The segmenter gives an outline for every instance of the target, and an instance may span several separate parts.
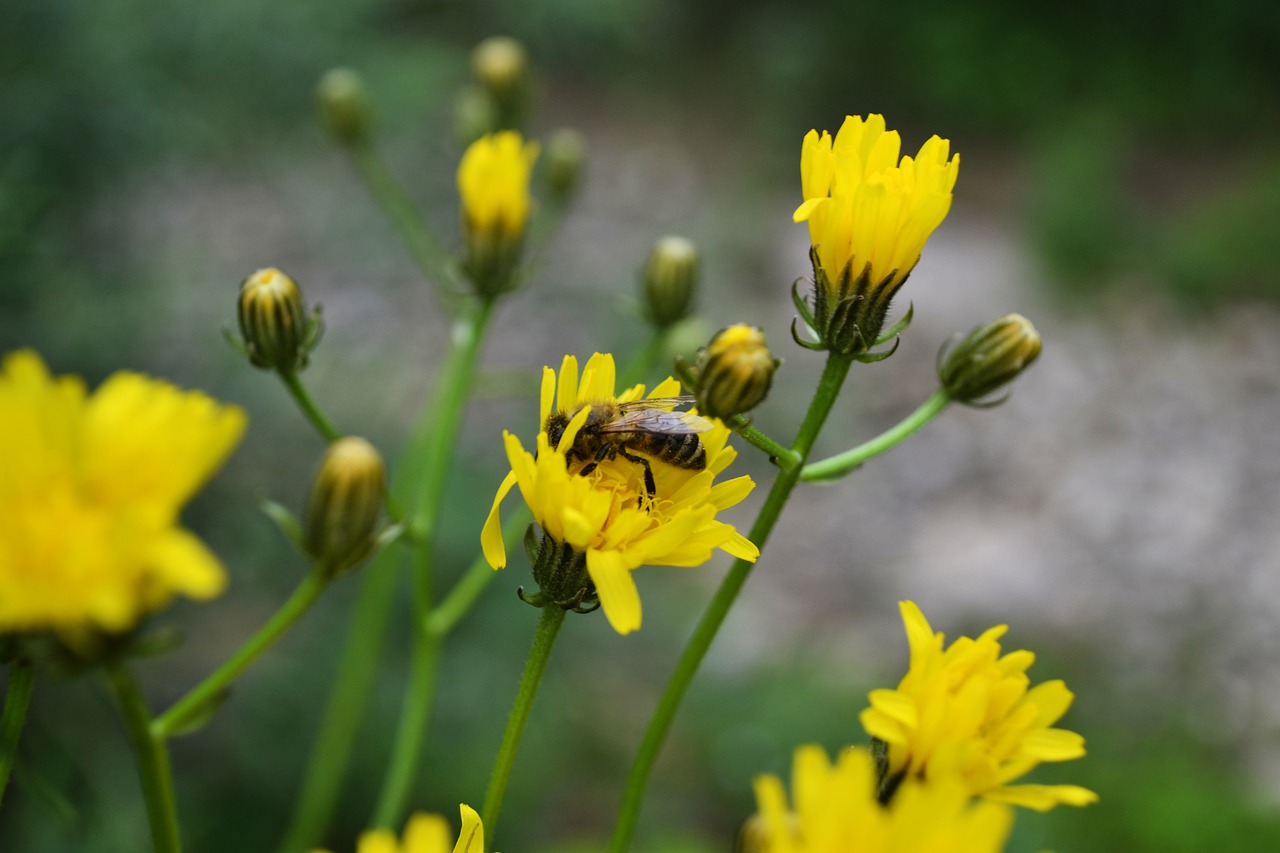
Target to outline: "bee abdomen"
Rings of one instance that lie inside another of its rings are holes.
[[[706,466],[706,453],[698,434],[686,434],[678,437],[673,437],[669,446],[670,454],[666,460],[677,467],[693,470],[703,470]]]

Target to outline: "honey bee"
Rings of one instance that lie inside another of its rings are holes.
[[[579,473],[587,476],[603,461],[621,457],[642,466],[648,496],[652,500],[656,493],[656,485],[649,459],[636,454],[642,453],[682,469],[699,471],[706,468],[706,452],[698,434],[714,428],[711,421],[690,413],[671,411],[676,406],[693,402],[693,396],[677,396],[624,402],[600,401],[582,403],[571,411],[557,411],[550,414],[544,425],[550,444],[556,447],[572,417],[589,405],[591,410],[566,455],[566,462],[581,460],[588,463]]]

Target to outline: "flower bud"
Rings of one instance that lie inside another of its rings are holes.
[[[546,157],[547,185],[554,198],[567,199],[577,186],[585,159],[585,141],[580,133],[571,129],[562,129],[553,133],[547,143]]]
[[[326,452],[313,482],[304,515],[303,530],[306,550],[316,562],[317,570],[331,577],[355,567],[369,555],[375,543],[378,523],[385,497],[386,473],[381,456],[369,442],[357,437],[344,437],[332,443]]]
[[[291,278],[276,268],[264,268],[253,273],[242,283],[238,300],[238,320],[248,357],[255,366],[289,373],[306,366],[309,351],[318,339],[321,328],[318,313],[307,317],[300,289]]]
[[[517,41],[509,37],[495,36],[480,42],[472,52],[472,70],[475,78],[500,104],[518,96],[523,88],[528,64],[527,55],[523,46]]]
[[[1009,314],[990,323],[977,327],[961,342],[948,352],[946,346],[939,354],[938,372],[940,383],[951,398],[961,403],[981,405],[983,399],[1012,381],[1037,358],[1041,350],[1041,338],[1029,320],[1018,314]]]
[[[766,344],[764,333],[760,328],[743,324],[736,324],[719,331],[699,354],[695,392],[698,410],[708,416],[725,419],[748,412],[764,400],[770,388],[772,377],[780,362],[773,357]]]
[[[341,144],[348,145],[363,141],[367,138],[371,116],[363,81],[356,72],[345,68],[336,68],[326,73],[319,82],[316,91],[316,102],[322,124],[328,133]]]
[[[454,106],[454,130],[457,141],[464,148],[468,146],[484,135],[494,133],[498,128],[499,119],[496,106],[486,91],[477,86],[466,86],[457,94]]]
[[[642,281],[648,320],[659,329],[665,329],[687,316],[691,309],[699,275],[699,259],[696,247],[690,240],[677,236],[664,236],[655,243],[644,267]]]
[[[520,134],[513,131],[502,131],[495,134],[483,136],[466,149],[460,161],[457,178],[465,245],[462,267],[480,295],[489,299],[515,286],[525,235],[533,204],[529,189],[531,172],[539,152],[539,143],[524,140]]]

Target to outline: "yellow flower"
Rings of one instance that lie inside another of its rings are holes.
[[[227,582],[221,564],[198,538],[177,523],[180,509],[221,464],[242,436],[247,419],[239,407],[222,405],[200,392],[184,392],[167,383],[124,371],[109,377],[90,397],[79,377],[51,377],[38,355],[25,349],[6,356],[0,375],[0,525],[0,632],[52,629],[71,636],[94,628],[114,633],[129,629],[141,616],[166,604],[177,593],[204,600],[218,594]]]
[[[641,565],[699,566],[708,560],[716,547],[742,559],[756,560],[759,549],[730,525],[715,519],[719,511],[739,503],[755,486],[749,476],[714,483],[737,455],[726,443],[730,431],[719,423],[699,436],[706,453],[706,468],[697,471],[672,465],[655,456],[648,458],[656,489],[650,500],[642,466],[621,456],[602,460],[586,477],[580,474],[587,462],[566,457],[593,406],[646,399],[644,386],[636,386],[615,397],[615,366],[611,355],[594,354],[588,361],[579,380],[577,359],[566,355],[558,377],[550,367],[545,367],[541,391],[540,424],[555,410],[572,416],[557,446],[551,446],[545,427],[537,436],[536,455],[525,450],[518,437],[504,431],[505,446],[512,469],[500,486],[481,536],[485,557],[495,569],[506,566],[498,506],[516,484],[546,537],[585,559],[585,570],[611,625],[622,635],[637,629],[641,623],[641,602],[631,572]],[[654,388],[650,397],[678,396],[680,383],[669,378]]]
[[[402,840],[398,840],[395,834],[388,830],[372,830],[362,833],[357,842],[357,853],[451,853],[485,853],[483,828],[479,816],[469,805],[460,805],[462,825],[457,841],[451,845],[448,823],[442,816],[417,812],[410,817],[405,827]],[[317,850],[312,853],[328,853]]]
[[[864,748],[848,747],[832,763],[822,747],[810,745],[795,750],[792,778],[793,805],[789,807],[783,782],[771,774],[757,778],[755,785],[759,814],[749,822],[744,834],[744,850],[750,853],[995,853],[1003,849],[1013,822],[1012,810],[998,803],[973,802],[963,787],[954,780],[935,782],[906,781],[899,789],[888,807],[877,802],[875,761]]]
[[[481,296],[491,298],[514,287],[531,205],[529,190],[530,177],[539,148],[536,142],[524,142],[520,134],[513,131],[502,131],[479,138],[465,151],[460,163],[457,176],[466,246],[463,268]]]
[[[531,205],[529,190],[531,172],[539,151],[538,143],[531,141],[525,142],[520,133],[513,131],[502,131],[479,138],[466,149],[460,162],[457,178],[465,226],[471,231],[502,235],[509,239],[518,239],[524,232]]]
[[[910,649],[910,667],[896,690],[880,689],[870,692],[870,706],[860,714],[865,731],[888,745],[888,779],[904,774],[932,779],[953,778],[961,780],[971,794],[1043,811],[1059,804],[1086,805],[1098,799],[1093,792],[1075,785],[1009,785],[1041,763],[1071,760],[1085,755],[1084,738],[1073,732],[1051,726],[1066,713],[1074,696],[1059,679],[1030,687],[1026,671],[1034,660],[1034,653],[1022,649],[1002,655],[999,640],[1008,626],[994,626],[976,639],[962,637],[944,649],[944,634],[934,633],[918,606],[907,600],[900,605]]]
[[[857,353],[871,346],[879,334],[892,297],[914,267],[928,238],[948,213],[959,166],[959,154],[949,158],[949,141],[933,135],[921,148],[916,157],[899,156],[901,141],[897,131],[886,132],[883,116],[872,114],[865,119],[849,115],[834,138],[826,131],[809,130],[802,144],[801,173],[804,201],[793,214],[794,222],[809,222],[815,276],[814,317],[801,310],[827,348]]]

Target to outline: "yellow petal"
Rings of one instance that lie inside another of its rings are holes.
[[[462,825],[456,845],[453,849],[453,853],[484,853],[484,835],[480,817],[473,808],[465,804],[460,804],[460,810]]]
[[[418,812],[410,817],[403,834],[403,853],[447,853],[451,848],[451,834],[448,822],[440,815]]]
[[[620,554],[616,551],[587,550],[587,567],[598,594],[602,607],[611,626],[622,636],[640,628],[641,623],[641,603],[637,587]]]
[[[517,479],[515,472],[509,472],[500,485],[481,533],[482,550],[486,560],[493,569],[505,568],[506,563],[505,547],[499,514],[500,504],[515,484]]]

